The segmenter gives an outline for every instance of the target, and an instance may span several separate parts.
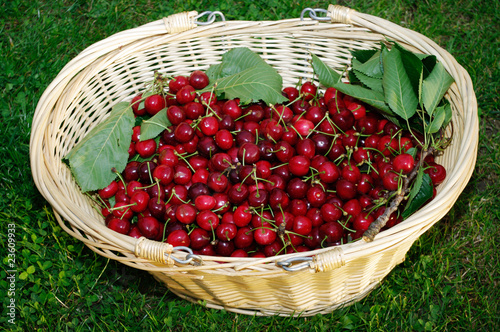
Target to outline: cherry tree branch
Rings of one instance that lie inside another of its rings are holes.
[[[373,241],[375,237],[386,224],[392,214],[397,210],[399,206],[406,196],[410,191],[410,186],[418,173],[418,170],[422,167],[427,156],[434,154],[436,150],[434,147],[430,147],[430,148],[426,150],[422,150],[421,154],[420,159],[415,168],[408,175],[403,181],[402,187],[397,191],[396,190],[396,195],[389,205],[385,210],[383,214],[378,217],[375,221],[370,224],[369,228],[365,231],[363,235],[363,239],[367,242]]]

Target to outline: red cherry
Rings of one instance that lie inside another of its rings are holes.
[[[315,85],[311,82],[307,81],[308,82],[303,83],[300,89],[300,94],[305,101],[309,101],[316,97],[317,91],[317,86]]]
[[[316,147],[315,143],[312,139],[308,138],[307,138],[300,140],[296,143],[295,148],[296,152],[298,155],[302,155],[308,158],[308,159],[312,159],[316,154]]]
[[[324,94],[324,99],[327,104],[332,98],[336,98],[341,99],[343,94],[339,91],[336,89],[332,87],[328,87],[330,88],[327,88]]]
[[[209,136],[213,136],[218,132],[219,126],[218,120],[214,117],[213,116],[209,116],[202,119],[199,124],[199,127],[203,134]]]
[[[325,222],[334,222],[339,220],[342,216],[342,211],[339,207],[335,205],[330,203],[325,203],[327,204],[322,205],[320,210],[322,218]]]
[[[155,179],[159,181],[162,185],[166,185],[170,183],[174,180],[174,169],[170,166],[162,164],[156,167],[153,172],[153,179]]]
[[[120,202],[116,202],[115,206],[113,208],[112,214],[117,218],[126,219],[130,220],[133,216],[133,212],[130,208],[130,206],[129,201],[125,202],[121,201]]]
[[[188,247],[190,244],[190,238],[188,234],[185,230],[181,229],[177,229],[179,230],[175,230],[168,235],[166,242],[170,244],[175,247],[180,246],[184,246]]]
[[[234,243],[236,248],[244,248],[249,247],[252,243],[254,239],[254,232],[247,226],[243,227],[240,227],[238,230],[236,235],[234,239]]]
[[[131,102],[133,113],[137,116],[142,116],[146,114],[146,110],[142,104],[141,106],[142,100],[142,94],[138,94],[133,98]]]
[[[380,138],[380,139],[377,145],[377,149],[385,156],[389,156],[394,153],[398,150],[398,143],[397,139],[393,139],[390,135],[385,135]]]
[[[387,190],[391,191],[395,191],[398,189],[399,185],[399,178],[400,178],[399,174],[395,173],[396,172],[389,171],[382,177],[383,185]]]
[[[248,142],[246,142],[239,147],[238,152],[238,159],[246,164],[252,164],[257,162],[260,158],[260,150],[256,144]]]
[[[319,207],[325,203],[326,201],[327,196],[322,186],[316,185],[312,185],[307,192],[306,196],[311,206],[315,207]]]
[[[265,224],[261,227],[254,230],[254,239],[257,244],[262,245],[269,245],[273,243],[276,240],[277,236],[276,232],[269,223],[263,223]]]
[[[424,172],[428,174],[430,177],[434,186],[436,186],[440,184],[445,180],[446,176],[446,170],[443,165],[433,162],[428,162],[428,167],[424,169]]]
[[[296,176],[303,176],[309,173],[310,162],[309,158],[306,157],[302,155],[296,155],[291,158],[289,162],[289,168],[291,173]]]
[[[239,205],[236,209],[233,214],[234,222],[238,227],[243,227],[248,225],[252,219],[252,214],[248,211],[248,207],[244,205]]]
[[[346,201],[352,199],[356,196],[356,185],[349,181],[344,179],[341,179],[336,182],[336,188],[337,196]]]
[[[181,104],[186,104],[193,101],[196,97],[196,93],[194,88],[190,85],[184,85],[176,94],[176,100]]]
[[[195,206],[199,211],[206,210],[210,210],[214,208],[216,204],[216,200],[213,196],[207,195],[200,195],[195,198]]]
[[[145,99],[144,106],[146,110],[146,112],[150,115],[155,115],[166,107],[166,102],[164,97],[160,95],[156,94],[149,96]]]
[[[242,110],[239,105],[238,101],[234,99],[230,99],[225,102],[222,108],[222,110],[223,114],[227,114],[228,115],[234,120],[238,118],[242,115]]]
[[[170,121],[172,125],[177,125],[186,120],[186,114],[184,110],[184,109],[177,105],[173,105],[167,108],[167,117],[169,121]]]
[[[311,220],[305,216],[296,216],[294,219],[293,227],[293,231],[298,234],[306,236],[311,232],[312,228],[313,225]]]
[[[197,212],[196,208],[193,205],[189,204],[182,204],[180,205],[179,205],[175,212],[176,220],[184,224],[191,224],[196,220]]]
[[[218,216],[213,212],[208,210],[203,210],[205,211],[200,211],[196,217],[196,222],[198,226],[207,231],[212,231],[212,229],[216,229],[219,224],[220,221]]]
[[[117,182],[116,181],[112,181],[109,185],[102,189],[98,191],[99,196],[103,199],[108,199],[114,196],[117,192],[119,188],[119,186]]]
[[[154,155],[157,149],[157,144],[155,140],[153,139],[146,139],[148,140],[140,141],[136,142],[135,147],[136,152],[143,158],[149,158]]]
[[[307,136],[314,128],[314,123],[311,121],[304,118],[299,118],[293,125],[293,126],[298,133],[302,136]]]
[[[210,243],[210,237],[209,233],[205,230],[201,228],[194,228],[189,235],[190,243],[190,247],[195,250],[199,250],[206,246]],[[167,240],[168,242],[168,237]]]
[[[189,84],[189,80],[187,77],[183,76],[176,76],[171,80],[169,82],[169,91],[175,94],[183,87]]]
[[[198,90],[205,88],[209,83],[209,79],[206,73],[200,70],[195,70],[190,74],[189,79],[189,84]]]
[[[360,212],[361,214],[362,209],[361,205],[358,199],[352,199],[348,201],[343,205],[343,210],[349,215],[352,217],[356,217]]]
[[[276,158],[280,161],[284,163],[289,162],[291,158],[295,155],[295,149],[288,143],[284,141],[280,141],[275,145],[274,149]]]
[[[187,119],[193,120],[197,119],[205,114],[205,108],[201,103],[194,101],[189,101],[184,105],[184,109]]]
[[[132,195],[130,199],[130,204],[135,204],[130,206],[130,209],[134,212],[139,213],[145,211],[148,206],[149,201],[150,197],[149,196],[145,191],[141,190],[136,190]]]
[[[128,233],[128,236],[138,239],[144,236],[140,231],[138,227],[136,225],[132,225]]]
[[[147,217],[139,218],[137,224],[138,227],[142,234],[146,237],[150,239],[154,239],[157,238],[160,233],[160,223],[156,218],[147,216],[149,217]]]
[[[366,116],[366,109],[363,105],[353,102],[351,103],[346,103],[346,107],[352,112],[355,119],[356,120],[358,120]]]
[[[327,222],[319,227],[319,237],[324,246],[328,246],[336,243],[342,239],[344,235],[344,230],[342,226],[337,222]]]
[[[290,102],[291,102],[298,98],[299,96],[299,90],[294,87],[285,87],[283,90],[284,95],[288,98]]]
[[[133,127],[132,142],[136,142],[140,141],[140,125],[138,125]]]
[[[412,155],[406,153],[402,153],[394,158],[392,162],[394,169],[397,173],[401,172],[404,174],[409,174],[413,169],[415,165],[415,163],[414,159]]]
[[[189,142],[189,141],[193,139],[194,135],[194,129],[186,122],[181,122],[176,128],[174,132],[175,138],[178,142],[183,143]]]
[[[128,234],[130,230],[131,226],[131,224],[129,220],[125,219],[115,218],[111,218],[107,225],[108,228],[117,232],[121,234]]]
[[[354,220],[352,226],[355,230],[364,232],[368,229],[370,225],[374,220],[373,214],[371,214],[368,212],[362,212],[354,218]]]
[[[235,224],[225,223],[221,223],[223,224],[219,224],[215,230],[215,233],[218,239],[224,241],[231,241],[236,235],[238,230],[236,225]]]

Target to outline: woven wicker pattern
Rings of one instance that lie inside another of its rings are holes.
[[[360,13],[345,7],[331,6],[327,9],[332,22],[320,22],[309,19],[292,19],[277,21],[235,21],[217,22],[207,26],[196,26],[193,19],[197,12],[181,13],[137,28],[121,32],[91,46],[66,65],[40,98],[33,120],[30,153],[33,177],[38,189],[53,207],[58,222],[69,234],[82,241],[98,254],[151,273],[176,294],[191,301],[205,300],[207,306],[247,314],[270,315],[311,315],[328,312],[362,299],[402,260],[415,240],[448,212],[470,179],[476,161],[478,138],[477,104],[470,77],[451,55],[424,36],[377,17]],[[81,138],[106,117],[114,103],[130,99],[152,79],[155,70],[172,75],[187,74],[196,69],[204,70],[221,59],[221,55],[231,48],[245,46],[258,53],[283,76],[285,85],[295,85],[299,79],[313,79],[313,71],[308,61],[312,52],[341,73],[350,62],[350,49],[371,49],[386,38],[393,39],[413,51],[436,55],[456,81],[447,95],[453,110],[453,142],[439,160],[447,169],[448,175],[434,200],[404,222],[379,234],[373,242],[356,242],[337,247],[263,259],[207,257],[196,264],[175,264],[173,258],[186,259],[186,252],[172,252],[171,245],[120,235],[106,228],[103,219],[93,206],[91,200],[81,193],[67,167],[61,160]],[[276,263],[293,257],[304,258],[305,269],[297,272],[287,272]]]

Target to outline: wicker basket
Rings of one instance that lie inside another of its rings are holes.
[[[245,314],[270,315],[296,315],[307,316],[326,313],[362,299],[401,261],[415,240],[448,212],[470,179],[476,161],[478,140],[477,104],[470,77],[451,55],[424,36],[382,19],[339,6],[330,5],[326,13],[327,21],[308,18],[273,21],[223,21],[202,25],[195,23],[197,12],[184,12],[129,30],[118,33],[89,47],[67,64],[42,95],[35,112],[30,143],[30,157],[33,176],[38,189],[51,205],[62,228],[100,255],[149,272],[177,295],[194,302],[202,300],[207,306]],[[105,117],[115,103],[132,98],[153,76],[154,71],[185,75],[196,69],[205,69],[221,60],[221,55],[231,48],[245,46],[258,53],[282,75],[285,85],[294,85],[300,79],[315,79],[309,62],[311,50],[326,63],[341,72],[350,61],[350,50],[373,48],[387,38],[394,40],[412,51],[436,55],[455,80],[446,96],[453,109],[453,142],[438,161],[447,168],[448,177],[439,187],[434,200],[405,221],[379,234],[372,243],[363,241],[302,253],[285,255],[263,259],[243,258],[202,257],[202,263],[184,251],[174,251],[171,245],[142,238],[138,240],[109,230],[89,199],[81,193],[68,168],[61,160],[80,139]],[[290,266],[299,271],[291,272],[282,268]]]

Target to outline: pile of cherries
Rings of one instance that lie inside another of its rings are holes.
[[[321,94],[314,83],[307,81],[295,87],[284,87],[283,94],[290,101],[277,105],[258,103],[241,106],[238,99],[218,100],[213,92],[197,93],[209,84],[208,76],[202,71],[194,71],[188,76],[177,76],[170,79],[162,92],[144,97],[140,93],[131,102],[135,116],[146,118],[165,111],[172,126],[162,132],[159,138],[140,140],[140,126],[134,127],[128,164],[117,180],[98,192],[107,227],[120,233],[167,242],[175,246],[189,246],[196,254],[241,257],[262,257],[309,250],[342,244],[360,238],[369,225],[383,213],[391,197],[400,188],[403,178],[413,170],[419,157],[415,158],[407,151],[414,147],[419,151],[421,145],[418,137],[414,137],[357,100],[332,88]],[[425,159],[424,168],[435,186],[444,180],[447,171],[430,156]],[[402,220],[399,211],[392,214],[384,229],[394,226]]]

